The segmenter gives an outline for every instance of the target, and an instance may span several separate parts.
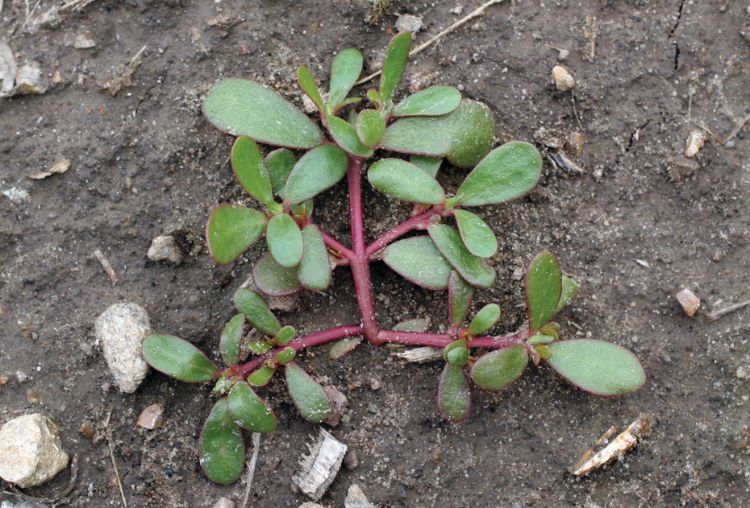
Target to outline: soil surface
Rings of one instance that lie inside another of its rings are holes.
[[[507,392],[476,395],[472,419],[458,426],[439,419],[434,402],[440,364],[405,365],[388,350],[361,346],[340,361],[329,362],[326,347],[303,354],[302,362],[319,378],[339,388],[350,399],[344,422],[330,431],[359,455],[359,468],[341,471],[321,503],[340,507],[353,481],[380,506],[742,506],[750,503],[750,311],[746,308],[709,322],[704,313],[750,298],[750,126],[726,140],[750,110],[750,14],[745,1],[529,0],[497,4],[419,56],[407,71],[403,91],[433,84],[462,85],[465,96],[486,102],[496,115],[498,143],[513,139],[532,140],[540,127],[562,136],[578,130],[586,136],[580,173],[567,173],[546,160],[541,184],[524,200],[479,211],[498,233],[501,249],[491,261],[498,274],[498,287],[479,293],[475,307],[495,300],[505,310],[497,333],[513,332],[524,320],[521,274],[534,254],[546,248],[559,254],[563,268],[581,282],[584,290],[562,318],[563,336],[604,338],[632,349],[643,362],[649,381],[638,394],[618,399],[597,398],[572,388],[546,368],[533,368]],[[36,61],[49,88],[43,95],[22,95],[0,101],[0,190],[28,190],[29,201],[0,197],[0,374],[9,378],[0,388],[0,422],[30,412],[43,412],[59,424],[65,449],[78,456],[77,481],[63,505],[122,506],[107,435],[129,507],[210,507],[221,495],[240,502],[245,483],[224,487],[209,483],[198,466],[198,435],[212,403],[209,387],[180,384],[152,371],[133,396],[117,392],[93,334],[93,319],[112,303],[133,300],[148,309],[155,330],[185,337],[216,358],[220,327],[233,313],[231,297],[261,252],[260,243],[231,267],[216,267],[203,247],[202,232],[208,209],[217,202],[246,200],[227,163],[231,139],[212,128],[200,113],[201,98],[217,78],[242,76],[256,79],[301,103],[294,81],[297,66],[306,63],[323,82],[335,51],[350,46],[361,48],[371,68],[393,33],[398,12],[422,16],[421,43],[480,4],[476,1],[393,1],[381,19],[368,24],[368,6],[352,0],[93,1],[79,10],[68,8],[56,26],[35,26],[39,14],[65,2],[5,0],[0,25],[19,65]],[[276,407],[281,429],[262,439],[249,506],[294,508],[307,500],[291,488],[291,477],[318,428],[300,419],[278,379],[265,393]],[[372,266],[378,316],[385,327],[411,317],[430,317],[435,330],[445,325],[446,295],[417,289],[376,263]],[[611,424],[622,428],[644,411],[656,417],[652,434],[623,460],[578,480],[566,471]],[[305,333],[350,321],[357,313],[348,271],[341,268],[327,294],[307,294],[282,319]],[[369,239],[409,216],[409,208],[364,191]],[[316,221],[348,242],[344,184],[316,201]],[[174,232],[186,254],[181,266],[146,259],[152,237]],[[165,405],[164,427],[149,432],[134,425],[140,410],[157,401]],[[561,51],[577,83],[573,94],[558,92],[550,80]],[[704,300],[700,315],[686,318],[673,295],[687,285]],[[699,125],[711,132],[704,147],[693,160],[682,156],[689,130]],[[27,495],[52,498],[68,484],[68,470]],[[65,158],[72,162],[68,172],[37,181],[27,177]],[[102,89],[119,81],[129,61],[145,46],[141,60],[115,96]],[[121,281],[113,285],[92,253],[100,248]],[[448,168],[439,179],[451,190],[461,181],[461,172]],[[77,50],[76,38],[89,35],[96,46]],[[0,498],[19,503],[17,494],[0,494]]]

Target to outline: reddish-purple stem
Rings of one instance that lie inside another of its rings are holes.
[[[433,217],[447,213],[442,210],[431,209],[420,214],[414,216],[395,227],[384,234],[367,246],[366,253],[369,258],[395,240],[407,233],[413,230],[426,228]]]
[[[457,339],[456,334],[445,334],[414,332],[410,332],[387,330],[381,330],[378,334],[379,339],[384,343],[393,343],[414,346],[430,346],[439,348],[443,348]],[[510,347],[524,341],[528,338],[528,331],[522,330],[503,337],[481,337],[469,339],[468,347],[473,348],[485,348],[500,349]]]
[[[354,252],[345,246],[337,240],[325,232],[320,229],[320,233],[324,241],[325,245],[335,253],[339,254],[345,258],[350,260],[355,257]]]

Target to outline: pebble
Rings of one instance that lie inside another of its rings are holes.
[[[556,65],[552,70],[554,81],[557,89],[563,92],[568,91],[574,88],[575,84],[575,80],[568,70],[564,66]]]
[[[2,191],[2,194],[15,204],[19,204],[28,203],[30,200],[29,192],[24,189],[15,187],[10,188]]]
[[[138,305],[130,302],[114,304],[107,309],[95,320],[95,333],[97,338],[101,343],[104,356],[116,383],[123,393],[134,393],[141,382],[145,377],[148,371],[148,365],[145,361],[142,354],[142,344],[145,338],[150,332],[150,324],[149,317],[145,309]]]
[[[16,62],[11,48],[4,42],[0,41],[0,97],[4,97],[11,94],[14,86],[16,73]]]
[[[223,497],[221,497],[213,506],[213,508],[235,508],[236,504],[231,500],[227,498]]]
[[[330,425],[332,427],[337,427],[339,424],[343,413],[346,407],[348,400],[344,394],[334,387],[325,385],[324,390],[330,402],[331,408],[328,415],[323,423]]]
[[[16,72],[16,83],[14,91],[15,95],[34,94],[42,94],[46,92],[47,88],[47,84],[43,81],[40,66],[35,62],[23,65]]]
[[[36,413],[15,418],[4,424],[0,431],[0,475],[5,481],[13,483],[22,488],[40,485],[50,480],[68,465],[68,455],[62,448],[57,426],[44,415]]]
[[[302,504],[297,508],[326,508],[321,505],[317,503],[311,502],[306,502]]]
[[[684,288],[675,295],[676,298],[681,305],[686,315],[690,317],[694,316],[700,306],[701,301],[698,297],[693,291],[688,288]]]
[[[81,32],[76,35],[73,45],[75,49],[89,49],[95,47],[96,43],[90,34],[86,32]]]
[[[396,27],[399,32],[410,32],[415,34],[421,29],[423,22],[421,17],[409,14],[401,14],[397,19],[396,23]]]
[[[145,408],[139,415],[136,423],[139,427],[149,430],[161,427],[163,423],[163,406],[159,403],[155,403]]]
[[[182,262],[183,259],[181,251],[173,236],[169,235],[161,235],[154,238],[147,252],[147,257],[153,261],[163,261],[165,260],[178,265]]]
[[[699,129],[694,129],[689,132],[686,144],[684,155],[689,158],[695,157],[702,148],[705,142],[706,137],[704,132]]]
[[[346,455],[344,456],[343,463],[348,470],[352,471],[358,468],[359,466],[358,454],[355,450],[351,449],[351,450],[347,451]]]
[[[736,370],[735,374],[737,378],[741,380],[745,380],[750,379],[750,369],[749,369],[745,366],[741,366],[736,369]]]
[[[344,508],[376,508],[365,495],[361,488],[355,483],[349,487],[344,504]]]

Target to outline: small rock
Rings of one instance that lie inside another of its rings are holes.
[[[89,440],[93,440],[96,435],[96,432],[93,427],[91,423],[85,420],[79,427],[79,431],[85,438]]]
[[[375,508],[375,504],[374,506],[365,495],[361,488],[355,483],[349,487],[344,504],[344,508]]]
[[[311,502],[306,502],[302,504],[297,508],[326,508],[321,505],[317,503]]]
[[[381,380],[380,379],[376,377],[372,377],[369,381],[370,388],[374,391],[378,391],[382,386]]]
[[[11,94],[14,86],[16,74],[16,62],[11,48],[4,42],[0,42],[0,98]]]
[[[15,204],[19,205],[20,204],[27,203],[31,200],[29,194],[27,190],[15,187],[10,188],[2,191],[2,194]]]
[[[349,470],[352,471],[359,467],[358,455],[355,450],[351,449],[345,454],[343,461],[344,466]]]
[[[324,390],[330,402],[331,406],[329,413],[325,420],[322,422],[334,427],[338,426],[348,401],[346,396],[336,388],[331,386],[325,386]]]
[[[17,70],[16,77],[16,83],[14,91],[15,95],[34,94],[41,94],[45,93],[47,89],[47,85],[42,78],[40,66],[35,62],[24,65]]]
[[[564,61],[568,58],[570,53],[569,50],[565,49],[558,49],[558,61]]]
[[[690,317],[694,316],[700,306],[701,301],[695,294],[693,291],[687,288],[684,288],[679,292],[675,295],[677,300],[681,305],[686,315]]]
[[[563,92],[571,90],[575,85],[575,80],[568,70],[562,66],[556,65],[552,70],[554,81],[557,89]]]
[[[565,145],[564,144],[565,149],[575,157],[579,157],[583,154],[585,138],[583,133],[577,131],[573,131],[566,136]]]
[[[121,391],[125,393],[133,393],[147,374],[148,366],[142,355],[142,344],[145,338],[150,332],[150,322],[147,312],[140,306],[133,303],[127,302],[112,305],[101,314],[95,321],[95,333],[97,338],[101,343],[104,356],[116,382]]]
[[[81,32],[76,35],[75,40],[73,46],[76,49],[88,49],[92,48],[96,46],[96,44],[90,33],[86,32]]]
[[[736,370],[735,374],[737,378],[741,380],[745,380],[750,379],[750,369],[749,369],[745,366],[741,366],[736,369]]]
[[[51,82],[53,86],[57,86],[63,83],[63,78],[59,70],[56,70],[53,74],[52,79],[51,77]]]
[[[182,254],[173,236],[169,235],[161,235],[154,238],[148,250],[147,255],[148,258],[153,261],[161,261],[165,260],[178,265],[182,262]]]
[[[235,505],[234,501],[224,497],[221,497],[213,506],[213,508],[235,508],[236,505]]]
[[[689,132],[689,134],[686,142],[686,146],[684,154],[686,157],[691,158],[695,157],[702,148],[706,139],[705,134],[702,130],[698,129],[694,129]]]
[[[161,427],[163,422],[163,406],[159,403],[155,403],[145,408],[139,415],[136,423],[139,427],[150,430]]]
[[[0,385],[4,385],[8,383],[9,379],[9,377],[5,375],[0,375]]]
[[[318,111],[317,107],[315,104],[306,94],[302,93],[301,96],[302,101],[304,110],[307,114],[312,114]]]
[[[19,370],[15,372],[15,376],[18,383],[23,383],[29,379],[29,376],[24,372],[20,370]]]
[[[63,451],[57,427],[53,422],[43,415],[38,413],[18,417],[11,420],[0,428],[0,477],[23,488],[39,485],[51,480],[54,476],[66,467],[68,463],[68,455]]]
[[[396,27],[399,32],[410,32],[415,34],[421,29],[423,22],[421,17],[409,14],[400,14],[396,22]]]
[[[457,5],[453,8],[449,10],[450,13],[455,15],[458,16],[462,14],[464,8],[463,5],[459,5],[461,4]]]

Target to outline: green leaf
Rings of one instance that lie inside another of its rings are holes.
[[[282,266],[287,268],[297,266],[302,258],[303,246],[303,241],[301,232],[296,222],[288,214],[279,214],[274,216],[268,221],[266,233],[266,238],[269,250],[274,259]]]
[[[295,165],[287,180],[281,196],[291,204],[297,204],[313,197],[337,183],[346,173],[348,162],[348,157],[344,151],[332,145],[322,145],[306,153]]]
[[[245,317],[242,313],[233,317],[225,326],[221,334],[219,347],[222,358],[225,364],[229,366],[237,365],[240,351],[240,342],[242,337],[245,321]]]
[[[469,310],[471,303],[474,289],[454,270],[450,276],[448,286],[449,308],[449,318],[452,326],[459,327],[465,320]]]
[[[371,109],[367,109],[360,112],[357,117],[356,126],[356,132],[360,141],[365,147],[374,148],[381,140],[385,131],[386,124],[384,119],[379,112]]]
[[[204,113],[211,123],[222,131],[238,136],[244,135],[265,144],[304,149],[315,147],[323,142],[323,134],[313,121],[293,105],[271,90],[253,81],[242,79],[226,79],[215,84],[206,96],[203,106]]]
[[[331,348],[329,352],[329,358],[336,360],[344,356],[350,352],[359,345],[362,341],[362,337],[357,337],[353,338],[347,338],[337,341]]]
[[[375,189],[389,196],[403,201],[426,204],[442,204],[445,200],[445,194],[439,183],[432,177],[409,162],[393,158],[379,160],[370,167],[367,173],[368,180]]]
[[[294,359],[296,355],[296,350],[291,347],[285,347],[284,349],[277,353],[274,358],[279,365],[286,365]]]
[[[528,362],[528,356],[525,347],[520,344],[508,348],[496,350],[485,354],[478,359],[474,364],[471,370],[471,377],[477,386],[484,390],[495,391],[503,388],[509,385],[521,376],[525,369]]]
[[[557,258],[549,252],[543,252],[535,257],[528,269],[526,277],[526,296],[529,320],[529,329],[534,332],[545,325],[555,314],[561,294],[562,275]]]
[[[246,191],[257,200],[265,204],[273,202],[273,195],[270,178],[264,162],[263,156],[257,144],[252,139],[242,136],[237,138],[233,146],[231,154],[231,161],[233,169],[237,179]]]
[[[443,357],[446,362],[456,366],[461,367],[467,364],[469,359],[469,351],[466,345],[466,340],[460,339],[449,343],[443,350]]]
[[[252,271],[253,280],[257,288],[263,293],[269,296],[288,296],[297,293],[302,289],[297,278],[297,271],[295,267],[288,268],[284,267],[277,263],[269,253],[265,253],[256,263]]]
[[[201,453],[200,464],[207,477],[212,481],[219,484],[226,485],[233,483],[240,477],[244,467],[245,446],[240,429],[232,420],[227,408],[228,403],[226,398],[221,398],[214,406],[205,423],[201,435]]]
[[[392,329],[396,331],[419,332],[426,332],[429,327],[429,321],[424,318],[413,318],[411,319],[405,320],[398,323]]]
[[[438,392],[438,403],[440,412],[444,418],[455,424],[464,420],[469,416],[471,405],[471,395],[468,382],[462,368],[451,364],[446,364],[440,378]]]
[[[389,245],[383,252],[383,261],[393,270],[406,279],[424,288],[435,290],[441,290],[447,288],[450,275],[452,268],[436,248],[432,240],[426,236],[417,236],[398,241]]]
[[[479,163],[467,177],[457,191],[454,199],[457,204],[464,206],[477,206],[500,203],[520,197],[529,192],[536,184],[541,174],[542,163],[540,154],[534,146],[524,142],[514,141],[505,144],[493,150],[485,157]]]
[[[443,160],[442,158],[438,158],[428,157],[416,155],[412,155],[409,160],[412,164],[416,166],[432,177],[435,178],[439,170]]]
[[[266,433],[274,431],[277,423],[277,419],[269,405],[261,399],[246,382],[238,382],[232,388],[227,398],[228,406],[228,411],[233,421],[242,428],[252,432]]]
[[[180,338],[169,335],[150,335],[143,342],[143,354],[147,363],[156,370],[181,381],[190,383],[211,381],[219,369],[207,358],[205,354],[190,343]]]
[[[315,381],[296,363],[293,362],[286,365],[285,370],[285,374],[288,388],[291,396],[302,417],[307,420],[316,423],[322,422],[328,415],[330,408],[329,400],[322,386]]]
[[[290,211],[294,217],[304,218],[309,220],[312,216],[314,205],[312,198],[290,207]]]
[[[498,321],[501,313],[500,308],[497,304],[488,304],[483,307],[474,317],[471,322],[469,327],[469,331],[472,336],[476,336],[484,333],[491,329]]]
[[[461,94],[457,89],[451,86],[432,86],[407,97],[394,107],[392,111],[392,116],[398,117],[409,116],[436,116],[448,114],[456,109],[459,105],[461,101]]]
[[[315,80],[307,66],[300,66],[298,69],[298,83],[303,91],[312,101],[321,113],[325,113],[325,107]]]
[[[472,254],[464,245],[457,230],[453,227],[441,224],[433,224],[428,227],[429,235],[440,252],[465,280],[474,286],[485,288],[491,287],[495,280],[495,272],[480,258]]]
[[[281,328],[280,323],[268,307],[265,301],[257,292],[244,288],[240,288],[235,293],[233,298],[235,307],[243,314],[245,315],[252,325],[261,332],[269,336],[275,336]]]
[[[462,239],[468,250],[475,255],[484,258],[489,258],[497,252],[498,242],[491,228],[478,216],[468,211],[458,209],[454,211],[454,216]]]
[[[381,148],[395,152],[435,157],[445,157],[454,165],[461,168],[473,167],[490,151],[495,131],[494,120],[491,112],[484,104],[464,99],[454,111],[446,115],[435,117],[413,117],[400,119],[388,126],[380,144]]]
[[[277,333],[274,338],[274,342],[279,346],[284,346],[286,345],[295,338],[296,332],[295,328],[291,326],[287,325],[281,328]]]
[[[333,116],[329,116],[327,120],[328,124],[328,128],[335,142],[342,148],[348,152],[358,157],[367,158],[371,157],[374,153],[372,149],[364,145],[359,138],[355,127],[345,120],[339,117]]]
[[[380,101],[385,104],[389,104],[392,100],[393,95],[401,80],[402,75],[408,60],[409,52],[412,36],[411,32],[403,32],[393,37],[387,48],[381,76],[379,89]]]
[[[549,344],[555,341],[555,338],[553,337],[541,334],[535,334],[527,340],[528,344],[533,345],[545,344]]]
[[[274,194],[278,194],[284,186],[296,162],[296,158],[291,150],[285,148],[281,148],[273,151],[268,154],[265,159],[265,164],[271,180],[272,188]]]
[[[307,290],[318,291],[324,290],[331,284],[331,267],[326,246],[318,228],[312,224],[307,224],[302,231],[303,243],[304,246],[302,258],[297,270],[297,276],[301,285]]]
[[[636,391],[644,385],[646,379],[645,373],[638,359],[628,350],[612,343],[598,340],[584,339],[577,339],[556,342],[549,345],[552,355],[548,362],[555,371],[574,385],[586,391],[599,395],[622,395]]]
[[[247,378],[247,382],[252,386],[260,387],[265,386],[269,383],[275,371],[275,369],[267,365],[263,365],[263,366],[256,370],[251,373]]]
[[[332,63],[328,102],[329,108],[329,113],[334,113],[340,104],[346,99],[348,94],[355,84],[361,73],[363,64],[363,55],[356,49],[350,48],[342,51],[337,54]]]
[[[572,278],[562,274],[561,294],[555,313],[556,314],[571,302],[580,291],[580,285]]]
[[[206,228],[207,241],[210,253],[216,262],[222,264],[229,263],[237,258],[259,238],[265,228],[266,222],[265,215],[259,211],[239,206],[223,204],[212,209]]]
[[[254,338],[256,339],[249,340],[247,344],[248,349],[254,354],[259,356],[263,355],[273,348],[273,346],[269,340],[258,338]]]

